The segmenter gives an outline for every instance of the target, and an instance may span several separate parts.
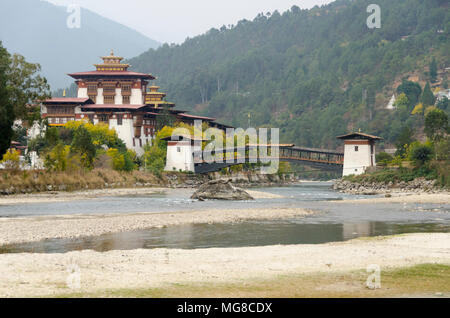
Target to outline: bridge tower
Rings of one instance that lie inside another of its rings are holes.
[[[381,140],[382,138],[358,132],[337,137],[338,139],[343,140],[345,145],[344,156],[343,176],[363,174],[368,168],[376,166],[375,152],[375,144],[377,140]]]
[[[194,151],[194,140],[191,136],[183,135],[176,135],[169,137],[161,139],[168,142],[167,151],[167,157],[165,171],[176,171],[191,172],[195,172]]]

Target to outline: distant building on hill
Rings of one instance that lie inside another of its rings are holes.
[[[450,89],[447,89],[443,90],[438,91],[440,92],[435,93],[435,97],[439,100],[441,100],[445,97],[448,97],[446,98],[450,99]]]
[[[204,117],[186,114],[185,111],[175,109],[175,104],[165,101],[166,94],[158,91],[159,87],[150,85],[151,81],[156,79],[153,75],[128,71],[130,65],[122,63],[123,58],[116,56],[112,51],[110,56],[102,57],[104,63],[95,65],[96,70],[92,71],[68,74],[77,81],[74,82],[78,85],[77,98],[54,98],[44,101],[41,106],[42,117],[47,119],[50,126],[64,126],[68,121],[81,120],[88,120],[94,124],[105,123],[116,130],[119,136],[125,143],[128,148],[135,150],[138,155],[143,154],[145,145],[150,144],[156,135],[157,119],[166,110],[179,121],[192,125],[195,120],[201,120],[216,128],[225,129],[227,126],[216,123],[214,118]]]
[[[394,105],[396,101],[396,97],[395,94],[394,94],[391,99],[386,108],[386,109],[390,110],[394,110],[397,108]]]

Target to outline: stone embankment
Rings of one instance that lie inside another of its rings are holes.
[[[225,175],[217,172],[203,175],[182,173],[165,173],[159,178],[149,173],[139,171],[135,171],[131,173],[119,173],[115,171],[103,170],[96,170],[84,174],[56,173],[44,171],[38,171],[18,173],[5,172],[0,178],[0,196],[5,196],[23,194],[46,193],[66,192],[109,189],[142,188],[159,188],[163,187],[176,188],[197,188],[206,183],[212,180],[231,179],[233,184],[239,187],[255,187],[276,186],[292,184],[297,181],[293,175],[264,175],[253,172],[242,172]]]
[[[400,181],[402,182],[372,182],[364,181],[360,183],[353,182],[341,179],[334,182],[333,189],[344,193],[364,195],[371,195],[386,194],[387,196],[392,193],[435,193],[448,192],[436,186],[436,180],[427,180],[423,178],[419,178],[409,182]]]
[[[292,175],[266,175],[253,172],[244,172],[234,173],[230,175],[224,175],[218,172],[203,175],[187,174],[182,174],[176,173],[172,174],[168,174],[164,177],[167,179],[167,186],[175,188],[197,188],[211,180],[230,179],[233,184],[239,187],[246,188],[244,187],[269,186],[276,186],[293,184],[299,181]]]

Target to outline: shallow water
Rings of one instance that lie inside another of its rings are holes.
[[[221,209],[288,207],[306,208],[318,211],[314,215],[287,220],[249,221],[237,224],[193,224],[99,236],[79,239],[54,239],[41,242],[14,245],[0,247],[0,253],[20,253],[24,252],[47,253],[64,253],[69,251],[90,249],[98,251],[127,250],[142,248],[179,248],[186,249],[224,247],[234,247],[297,244],[316,244],[349,240],[353,238],[410,233],[450,232],[450,204],[410,204],[392,203],[360,204],[329,201],[336,200],[367,198],[360,196],[353,196],[332,191],[329,183],[305,183],[300,185],[287,187],[255,189],[259,191],[282,195],[285,198],[273,199],[261,199],[245,202],[231,202],[213,201],[199,202],[188,199],[193,190],[178,190],[147,196],[121,196],[79,201],[56,203],[24,204],[8,206],[0,206],[0,217],[6,217],[88,213],[86,214],[107,213],[164,212]]]
[[[93,250],[100,252],[115,250],[123,250],[165,248],[173,249],[222,248],[279,245],[304,244],[317,244],[342,241],[363,237],[423,232],[450,232],[450,223],[445,224],[435,223],[402,223],[374,222],[341,224],[331,223],[321,223],[309,224],[291,220],[289,221],[247,222],[236,224],[214,224],[210,225],[202,224],[175,226],[159,229],[154,229],[104,235],[96,237],[77,239],[54,239],[41,242],[21,244],[0,247],[0,253],[64,253],[72,251]]]
[[[306,183],[297,186],[274,188],[255,188],[254,190],[282,195],[286,198],[276,199],[258,199],[254,201],[209,201],[201,202],[189,199],[194,190],[188,189],[183,189],[169,190],[165,193],[161,193],[149,195],[133,195],[109,197],[74,201],[43,203],[34,203],[7,205],[0,206],[0,217],[14,217],[75,214],[94,214],[117,213],[156,212],[169,212],[232,208],[240,209],[245,208],[271,207],[289,204],[296,204],[304,202],[318,201],[341,200],[348,198],[362,198],[362,196],[354,196],[338,193],[330,189],[331,183]]]

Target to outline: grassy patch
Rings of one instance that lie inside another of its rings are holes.
[[[320,273],[308,275],[280,275],[276,279],[266,280],[255,280],[238,283],[221,283],[170,284],[161,288],[141,289],[126,289],[106,290],[98,292],[85,294],[80,293],[62,294],[57,297],[108,297],[167,298],[171,297],[190,298],[198,297],[203,298],[213,297],[224,298],[238,297],[273,298],[285,297],[290,298],[331,297],[345,298],[350,297],[378,297],[431,296],[441,293],[445,296],[450,297],[450,265],[424,264],[412,267],[388,270],[382,270],[381,277],[381,289],[369,290],[365,285],[368,275],[364,270],[336,274]]]

